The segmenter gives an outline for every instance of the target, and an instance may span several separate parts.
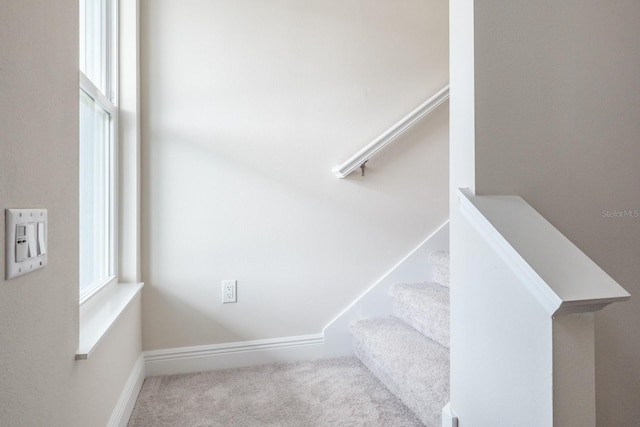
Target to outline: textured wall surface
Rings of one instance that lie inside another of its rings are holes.
[[[4,281],[4,225],[0,229],[0,263],[2,267],[0,286],[0,426],[98,426],[106,424],[135,362],[141,351],[140,298],[132,304],[88,361],[74,361],[78,340],[78,18],[78,0],[47,2],[10,0],[0,2],[0,211],[9,208],[37,207],[48,208],[48,265],[43,269],[10,281]]]
[[[371,162],[364,178],[356,174],[345,180],[337,180],[330,171],[448,83],[448,4],[440,0],[391,2],[387,0],[302,2],[294,0],[257,2],[252,1],[152,0],[142,4],[142,86],[143,181],[144,349],[156,349],[317,333],[346,306],[443,222],[448,216],[448,104]],[[224,279],[238,279],[238,304],[220,304],[220,281]]]

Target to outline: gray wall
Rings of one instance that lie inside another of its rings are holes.
[[[634,0],[604,2],[592,0],[570,1],[545,0],[536,2],[480,0],[475,2],[475,183],[477,194],[519,194],[632,294],[631,301],[605,308],[596,318],[597,408],[598,426],[633,425],[640,417],[639,393],[640,387],[640,300],[636,296],[640,291],[640,217],[606,217],[602,211],[629,211],[640,215],[640,94],[640,3]]]
[[[8,208],[39,207],[48,208],[49,227],[48,266],[31,274],[4,282],[4,225],[0,229],[0,260],[2,278],[0,285],[0,426],[99,426],[107,423],[141,348],[140,300],[134,301],[88,361],[74,361],[78,340],[78,0],[39,2],[17,0],[7,0],[0,3],[0,211]]]

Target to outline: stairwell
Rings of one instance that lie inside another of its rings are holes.
[[[380,380],[385,386],[405,403],[421,420],[428,427],[435,427],[441,425],[441,411],[449,400],[449,253],[444,251],[435,251],[430,254],[430,259],[433,265],[433,283],[397,284],[392,287],[390,292],[393,299],[393,315],[388,317],[361,320],[351,324],[355,354]]]

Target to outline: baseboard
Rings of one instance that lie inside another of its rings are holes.
[[[443,408],[442,413],[442,427],[458,427],[458,419],[454,414],[451,408],[451,404],[450,402]]]
[[[324,357],[324,339],[322,334],[300,336],[210,345],[157,350],[144,352],[144,357],[147,376],[169,375],[204,371],[266,364],[318,359]]]
[[[108,427],[126,427],[132,412],[146,376],[145,371],[145,361],[142,353],[136,361],[118,401],[107,424]]]

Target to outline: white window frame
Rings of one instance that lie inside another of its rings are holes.
[[[113,83],[105,93],[112,99],[115,108],[113,135],[117,137],[114,141],[112,185],[114,197],[112,205],[112,259],[114,276],[99,289],[81,299],[79,309],[79,339],[75,358],[79,361],[88,359],[114,324],[133,302],[140,304],[139,296],[144,285],[141,281],[140,252],[140,127],[139,104],[139,0],[110,0],[113,33],[107,39],[117,50],[111,49],[114,53],[109,66]],[[86,85],[86,76],[80,76],[80,87],[89,87],[87,93],[93,90],[98,103],[102,96],[93,83]]]
[[[103,42],[106,47],[105,69],[103,76],[103,81],[94,83],[79,68],[79,89],[92,99],[97,105],[109,114],[110,118],[108,149],[109,164],[107,173],[108,191],[107,199],[108,211],[108,239],[106,253],[107,276],[102,280],[92,287],[81,292],[79,296],[81,306],[107,287],[118,283],[118,180],[119,112],[117,101],[118,91],[118,0],[106,0],[105,14],[106,29]],[[80,24],[80,46],[83,46],[83,35],[82,18]],[[79,0],[80,4],[80,13],[84,13],[83,0]],[[98,88],[97,83],[104,87],[104,92]],[[81,47],[80,60],[83,60],[83,51]]]

